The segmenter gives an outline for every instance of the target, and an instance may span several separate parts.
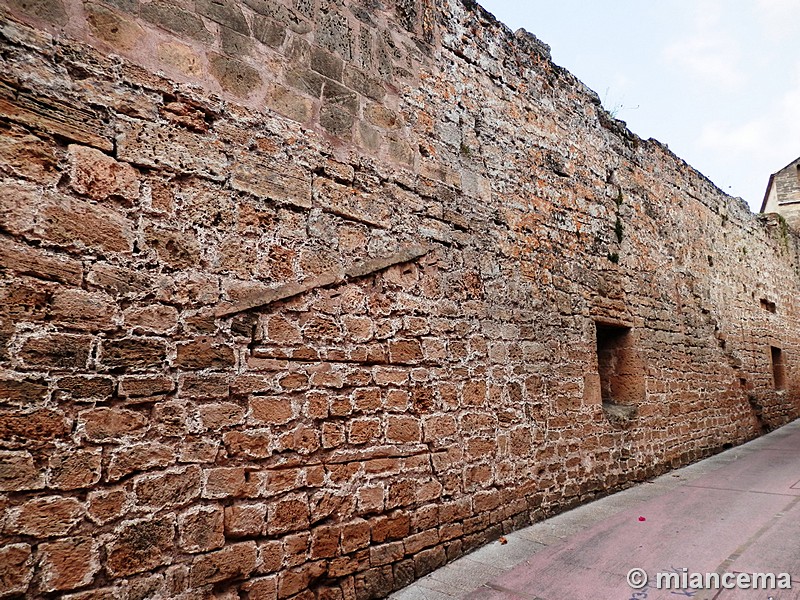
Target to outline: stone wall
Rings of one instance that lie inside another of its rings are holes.
[[[770,177],[768,189],[768,194],[762,206],[762,212],[777,213],[783,217],[787,225],[796,231],[800,231],[800,157]]]
[[[396,5],[328,1],[112,0],[9,0],[0,29],[3,69],[0,79],[0,262],[3,266],[0,344],[0,598],[283,598],[334,600],[378,598],[510,530],[759,435],[800,415],[799,242],[777,220],[759,219],[654,140],[641,140],[603,111],[595,94],[550,61],[547,47],[526,32],[512,33],[473,3],[396,0]]]

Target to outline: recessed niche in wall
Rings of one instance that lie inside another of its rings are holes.
[[[781,349],[777,347],[771,346],[771,359],[773,375],[774,387],[777,390],[785,390],[786,382],[785,367],[783,353]]]
[[[774,314],[776,311],[776,306],[775,302],[770,301],[764,298],[760,299],[760,305],[762,309]]]
[[[629,327],[597,322],[596,329],[598,368],[603,407],[609,417],[618,420],[627,420],[635,415],[636,407],[645,397],[644,365],[638,354],[633,333]]]

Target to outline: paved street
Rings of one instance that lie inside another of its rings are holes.
[[[757,440],[506,536],[507,544],[495,542],[435,572],[390,597],[394,600],[450,600],[454,598],[473,600],[652,600],[690,598],[697,600],[800,599],[800,419]],[[736,583],[735,574],[774,573],[776,586],[789,581],[779,574],[790,573],[792,589],[697,589],[690,579],[692,573],[732,573],[728,583]],[[625,577],[634,568],[644,569],[649,575],[649,584],[640,590],[631,589]],[[657,589],[657,573],[668,574],[672,571],[678,584],[670,589]]]

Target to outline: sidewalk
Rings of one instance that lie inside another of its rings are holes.
[[[696,600],[779,600],[800,599],[800,419],[768,435],[695,464],[547,520],[506,536],[507,544],[495,542],[436,571],[391,596],[391,600],[645,600],[692,598]],[[656,589],[656,573],[672,571],[694,573],[790,573],[792,590],[718,589]],[[632,568],[646,569],[651,583],[640,591],[630,588],[625,577]]]

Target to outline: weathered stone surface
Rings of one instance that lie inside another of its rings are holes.
[[[100,39],[116,48],[126,51],[133,51],[144,37],[145,33],[141,26],[131,19],[122,16],[98,3],[92,2],[83,2],[87,20],[93,34]]]
[[[22,182],[12,182],[0,189],[0,224],[3,230],[13,235],[19,236],[29,234],[33,229],[35,218],[35,212],[31,208],[41,204],[41,192],[28,183]]]
[[[350,61],[353,57],[353,33],[346,17],[339,13],[332,11],[327,13],[322,14],[318,22],[317,39],[318,43],[330,51],[339,55],[345,60]]]
[[[87,273],[87,281],[93,285],[112,293],[122,295],[133,295],[140,294],[148,289],[150,285],[149,277],[145,274],[132,269],[128,269],[108,264],[99,263],[92,266],[91,270]]]
[[[402,118],[396,113],[379,104],[369,104],[364,110],[364,115],[369,123],[377,127],[388,130],[395,130],[403,126]]]
[[[213,398],[227,398],[229,393],[229,386],[227,376],[219,374],[215,375],[209,374],[187,374],[181,377],[180,386],[180,397],[212,399]]]
[[[223,441],[228,452],[232,456],[242,456],[253,459],[261,459],[270,457],[273,453],[271,431],[267,429],[249,429],[243,432],[235,431],[226,432],[223,436]]]
[[[306,502],[300,498],[296,498],[278,501],[268,507],[267,526],[267,532],[272,535],[305,529],[308,525],[309,508]]]
[[[352,107],[353,101],[349,106],[344,108],[334,103],[324,103],[320,111],[320,124],[332,135],[340,138],[349,139],[352,137],[352,131],[355,121],[354,114],[355,110]]]
[[[120,408],[100,407],[84,411],[78,414],[79,427],[87,438],[93,441],[113,441],[133,435],[138,436],[142,434],[148,423],[147,417],[142,413]]]
[[[119,395],[132,397],[162,395],[174,391],[176,386],[174,379],[166,376],[143,375],[141,376],[127,376],[120,379],[118,390]]]
[[[257,494],[257,482],[249,478],[244,468],[238,467],[218,467],[220,468],[207,469],[204,473],[204,479],[202,496],[209,499],[236,498],[249,497]]]
[[[106,568],[112,576],[117,577],[130,575],[148,570],[170,562],[175,532],[175,520],[173,515],[166,514],[148,519],[123,522],[115,531],[115,539],[106,546],[107,555]]]
[[[23,128],[4,123],[0,128],[0,161],[7,168],[25,178],[44,185],[52,185],[56,184],[60,176],[57,166],[60,154],[49,144],[43,140],[31,134]]]
[[[12,596],[16,594],[24,594],[28,589],[34,573],[34,563],[30,545],[24,543],[4,545],[0,550],[0,596],[5,597]]]
[[[287,203],[300,208],[311,208],[311,178],[307,172],[290,165],[286,165],[276,168],[263,158],[249,153],[240,156],[233,167],[231,184],[234,189],[249,193],[260,198],[274,200]]]
[[[106,400],[113,392],[114,384],[111,378],[100,376],[68,376],[58,379],[57,384],[58,389],[67,392],[74,398],[88,400]]]
[[[25,406],[36,403],[46,398],[49,393],[45,380],[30,380],[0,379],[0,398],[2,401]]]
[[[43,591],[51,592],[69,590],[90,584],[94,576],[100,569],[98,546],[90,537],[74,537],[43,544],[38,547],[39,567],[43,574],[40,586]]]
[[[386,90],[383,83],[380,79],[374,78],[368,74],[358,69],[352,68],[348,64],[348,68],[343,71],[343,82],[345,86],[355,91],[364,96],[379,102],[383,100],[386,94]]]
[[[86,488],[96,484],[101,478],[102,448],[93,448],[77,451],[61,452],[50,457],[48,464],[47,483],[48,487],[56,489],[67,490]]]
[[[176,42],[165,42],[160,44],[157,49],[157,55],[160,62],[170,68],[175,70],[183,76],[190,78],[195,78],[200,77],[203,73],[203,68],[199,57],[190,46]]]
[[[301,35],[310,32],[313,26],[302,14],[287,8],[284,5],[266,0],[244,0],[245,4],[253,10],[262,15],[267,16],[279,22],[288,27],[294,32]]]
[[[166,29],[201,42],[209,43],[214,40],[212,34],[207,30],[200,17],[179,7],[178,3],[173,3],[159,0],[141,5],[140,14],[142,18]]]
[[[322,178],[315,178],[313,188],[313,193],[315,205],[339,215],[380,227],[391,227],[391,207],[374,202],[370,194],[355,193],[347,187]]]
[[[116,340],[109,340],[102,343],[100,355],[100,362],[108,368],[125,368],[131,370],[137,370],[157,368],[164,365],[166,361],[166,344],[161,338],[127,338]]]
[[[24,244],[16,243],[10,239],[3,236],[0,240],[0,265],[4,268],[23,274],[27,274],[44,279],[53,280],[73,285],[80,285],[83,275],[83,266],[79,261]]]
[[[200,250],[199,245],[191,233],[169,229],[150,226],[145,230],[145,242],[154,249],[160,259],[175,269],[183,269],[197,265],[200,260]]]
[[[252,54],[253,48],[252,39],[233,30],[227,27],[220,27],[222,49],[225,54],[235,57],[245,57]]]
[[[192,135],[181,129],[146,123],[125,123],[117,140],[117,158],[134,164],[157,169],[165,168],[184,173],[197,173],[215,179],[221,179],[227,170],[228,162],[219,142],[212,138],[198,139],[197,135]]]
[[[95,147],[108,152],[113,148],[106,128],[93,110],[70,98],[57,99],[26,90],[21,92],[15,89],[15,84],[4,79],[0,83],[0,114],[13,122]],[[39,3],[27,0],[15,0],[26,7],[56,7],[61,5],[60,0],[45,0]]]
[[[74,199],[54,197],[41,206],[34,233],[37,238],[43,238],[62,245],[73,245],[82,248],[111,252],[130,252],[133,241],[132,225],[128,219],[107,208]]]
[[[286,31],[283,25],[272,19],[264,17],[260,15],[255,15],[252,22],[252,32],[254,37],[261,42],[268,46],[275,48],[279,47],[283,42],[286,36]]]
[[[174,363],[177,367],[185,369],[201,369],[208,368],[217,369],[230,368],[235,365],[235,354],[231,347],[223,345],[215,344],[213,339],[206,337],[200,337],[193,341],[178,344]]]
[[[106,471],[106,480],[115,481],[138,471],[144,471],[158,467],[165,468],[173,463],[176,448],[164,444],[149,442],[143,442],[125,447],[114,451]],[[152,498],[152,490],[145,490]]]
[[[68,151],[68,157],[71,167],[70,171],[71,185],[75,191],[96,200],[105,200],[109,198],[116,197],[132,203],[138,199],[140,186],[138,174],[134,168],[125,163],[121,163],[93,148],[77,145],[70,145]]]
[[[179,545],[184,551],[192,553],[206,552],[220,548],[225,544],[224,523],[224,512],[221,507],[209,506],[195,507],[184,512],[179,517]]]
[[[233,538],[243,538],[260,536],[264,528],[266,512],[266,505],[262,503],[250,504],[238,504],[225,508],[225,531],[227,536]]]
[[[323,106],[337,106],[341,108],[345,111],[355,115],[358,111],[359,105],[358,95],[353,91],[333,81],[326,81],[322,92]],[[317,67],[332,71],[334,66],[326,65],[324,64]],[[330,73],[335,75],[335,71]]]
[[[185,505],[194,499],[199,497],[201,490],[201,470],[197,465],[184,468],[157,473],[142,475],[135,478],[134,483],[134,491],[138,504],[157,509],[168,507],[173,508]]]
[[[21,360],[27,365],[46,369],[71,369],[86,368],[92,341],[91,337],[82,335],[60,334],[52,334],[28,338],[22,345],[19,355]]]
[[[326,81],[323,76],[313,71],[301,68],[298,68],[287,71],[285,75],[285,83],[291,87],[304,94],[317,99],[321,97],[322,91]]]
[[[70,423],[63,413],[51,409],[43,408],[8,414],[0,414],[0,435],[7,441],[19,441],[26,440],[30,442],[42,442],[66,436],[70,429]]]
[[[26,451],[12,451],[0,450],[0,491],[19,491],[40,489],[44,487],[44,474],[36,468],[31,454]]]
[[[198,412],[201,423],[204,428],[210,430],[217,430],[226,429],[237,425],[241,425],[244,421],[246,412],[244,408],[233,402],[219,402],[221,403],[207,404],[200,407]]]
[[[10,533],[39,537],[63,536],[68,533],[74,528],[84,515],[84,507],[76,499],[58,496],[36,498],[29,501],[18,508],[11,510],[5,530]]]
[[[49,316],[54,322],[60,323],[67,328],[86,331],[106,331],[114,329],[115,308],[109,297],[101,293],[89,293],[79,289],[64,289],[53,294],[50,305]]]
[[[219,83],[222,89],[241,98],[246,98],[255,92],[262,85],[262,80],[257,70],[243,62],[220,54],[213,53],[209,55],[210,71]]]
[[[174,307],[156,304],[143,307],[132,308],[124,312],[124,318],[126,325],[145,331],[159,333],[165,333],[177,326],[178,320],[178,312]]]
[[[49,23],[60,25],[66,24],[67,20],[67,15],[65,7],[62,0],[46,0],[42,1],[24,0],[10,0],[9,4],[14,8],[19,10],[24,13],[35,17]]]
[[[278,598],[286,598],[299,593],[308,588],[311,582],[315,579],[321,577],[325,570],[324,562],[318,561],[319,562],[306,563],[304,566],[293,569],[283,571],[279,577],[278,586]]]
[[[242,589],[246,590],[253,598],[277,598],[277,576],[271,576],[267,577],[250,578],[246,583],[242,585]]]
[[[128,495],[123,489],[115,488],[90,492],[87,497],[88,504],[87,509],[88,517],[94,522],[102,525],[121,518],[130,508],[132,504]]]
[[[191,567],[190,576],[191,583],[196,586],[228,580],[245,578],[255,569],[257,557],[257,548],[255,542],[246,542],[227,546],[222,550],[198,556],[194,560]]]
[[[548,49],[527,33],[513,34],[468,3],[229,0],[14,0],[2,25],[0,95],[0,266],[0,519],[10,542],[0,549],[0,596],[63,596],[71,600],[238,597],[303,600],[377,599],[504,532],[750,438],[799,416],[796,364],[799,240],[788,224],[754,217],[657,142],[640,140],[602,110],[595,94],[550,61]]]
[[[356,576],[355,584],[356,598],[378,598],[387,596],[394,588],[393,572],[390,565],[385,567],[379,567],[370,569]]]
[[[249,28],[242,12],[237,3],[232,0],[197,0],[195,6],[199,14],[208,18],[220,24],[246,35],[250,33]]]
[[[314,47],[311,51],[310,64],[311,68],[318,73],[332,80],[341,82],[343,70],[344,62],[341,58],[322,49]],[[330,84],[325,84],[327,89]]]

